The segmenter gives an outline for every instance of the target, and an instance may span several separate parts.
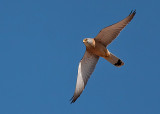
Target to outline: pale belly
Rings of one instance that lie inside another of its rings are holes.
[[[91,47],[87,48],[87,52],[88,51],[98,56],[103,57],[108,56],[109,52],[106,48],[106,47],[99,43],[96,43],[95,47]]]

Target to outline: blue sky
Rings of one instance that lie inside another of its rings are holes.
[[[13,0],[1,0],[0,3],[0,83],[0,114],[85,114],[99,114],[160,114],[160,90],[160,71],[159,67],[160,63],[160,46],[159,44],[160,40],[159,33],[160,17],[159,13],[160,9],[158,0],[147,1],[145,0],[114,0],[110,1],[106,0]],[[123,30],[119,36],[108,48],[113,53],[124,61],[125,65],[120,68],[116,68],[105,60],[101,58],[98,63],[95,70],[82,94],[74,104],[70,104],[69,100],[73,95],[75,87],[77,75],[78,64],[85,51],[85,47],[82,41],[85,37],[90,37],[94,38],[99,32],[103,28],[119,21],[126,17],[132,9],[136,9],[137,13],[131,23]]]

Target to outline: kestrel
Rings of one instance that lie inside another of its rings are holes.
[[[71,99],[71,103],[74,103],[81,94],[83,91],[87,83],[87,82],[95,68],[96,65],[99,59],[99,57],[102,57],[108,61],[112,64],[117,67],[120,67],[125,64],[124,63],[123,61],[114,55],[107,49],[106,48],[119,34],[122,30],[133,18],[136,13],[136,9],[133,13],[131,10],[131,13],[124,19],[117,23],[107,27],[101,30],[98,35],[94,38],[85,38],[83,41],[86,47],[86,50],[84,55],[82,59],[79,64],[78,70],[78,74],[77,79],[75,91],[73,96]]]

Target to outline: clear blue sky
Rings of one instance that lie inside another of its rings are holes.
[[[159,33],[160,17],[159,13],[160,9],[158,0],[105,0],[1,0],[0,3],[0,114],[160,114],[160,38]],[[108,48],[113,53],[124,61],[125,65],[120,68],[116,68],[105,60],[101,58],[98,63],[95,70],[82,94],[74,104],[70,104],[69,100],[72,96],[74,92],[77,76],[77,72],[78,64],[85,51],[85,47],[82,41],[84,37],[95,37],[101,29],[123,19],[129,14],[132,9],[136,9],[137,13],[129,25],[123,30],[119,36]]]

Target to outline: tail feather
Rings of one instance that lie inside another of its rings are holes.
[[[106,57],[104,57],[105,59],[109,61],[109,62],[117,67],[120,67],[124,65],[124,62],[120,59],[111,53],[110,54],[110,55]]]

